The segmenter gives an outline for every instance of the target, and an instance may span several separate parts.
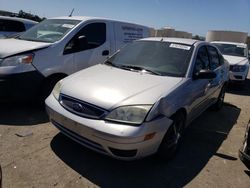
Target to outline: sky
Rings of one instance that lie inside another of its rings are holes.
[[[200,35],[205,36],[208,30],[226,30],[247,32],[250,36],[250,0],[125,0],[47,0],[0,0],[0,10],[4,10],[14,12],[18,12],[22,10],[39,16],[48,18],[52,17],[69,15],[72,9],[75,8],[73,15],[78,16],[90,16],[110,18],[119,20],[132,22],[156,28],[171,27],[175,29],[189,32]]]

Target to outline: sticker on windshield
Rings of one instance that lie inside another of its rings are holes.
[[[172,48],[174,48],[186,50],[190,50],[191,47],[189,46],[177,44],[172,43],[172,45],[171,43],[169,47]]]
[[[70,24],[63,24],[62,27],[69,28],[70,29],[74,27],[74,25]]]

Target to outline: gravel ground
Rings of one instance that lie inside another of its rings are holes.
[[[3,175],[3,188],[38,187],[63,187],[67,188],[90,187],[202,187],[249,187],[250,183],[250,173],[238,158],[238,149],[241,147],[245,129],[250,117],[250,80],[248,79],[244,90],[237,89],[237,86],[231,88],[227,91],[225,99],[225,105],[221,111],[217,112],[208,110],[204,113],[190,125],[184,138],[184,142],[178,154],[175,159],[169,162],[160,162],[153,158],[149,158],[137,161],[129,162],[120,161],[95,153],[72,141],[64,136],[48,122],[48,118],[44,110],[40,107],[33,105],[25,105],[1,104],[0,109],[0,163],[2,167]]]

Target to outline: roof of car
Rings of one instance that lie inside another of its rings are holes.
[[[160,37],[152,37],[148,38],[145,38],[140,40],[149,41],[158,41],[169,42],[180,43],[190,45],[192,45],[197,42],[201,42],[200,41],[191,39],[181,38],[176,38]]]
[[[0,16],[0,19],[11,20],[18,21],[29,24],[37,24],[38,22],[32,20],[16,17],[2,16]]]
[[[247,44],[243,43],[232,42],[224,41],[213,41],[210,43],[214,43],[227,44],[232,44],[236,45],[247,46]]]

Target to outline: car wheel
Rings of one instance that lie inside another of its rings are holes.
[[[219,110],[223,107],[224,103],[225,93],[226,88],[227,87],[223,86],[217,99],[216,103],[215,104],[214,103],[212,107],[213,109],[218,111]]]
[[[159,147],[157,154],[160,159],[169,160],[173,158],[175,156],[181,142],[183,134],[185,127],[185,115],[182,113],[178,113],[172,116],[172,118],[173,122],[167,131],[167,132],[162,140],[162,141]]]

